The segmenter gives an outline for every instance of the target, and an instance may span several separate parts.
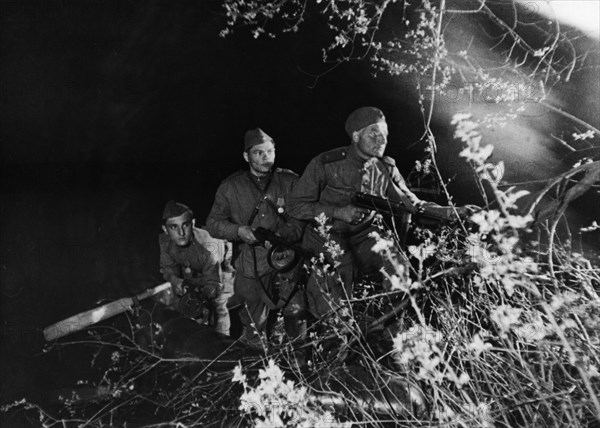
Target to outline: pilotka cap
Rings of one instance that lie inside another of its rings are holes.
[[[267,142],[273,142],[273,139],[267,134],[259,128],[258,128],[247,131],[244,138],[244,151],[248,151],[251,147]]]
[[[164,209],[162,219],[166,220],[170,218],[178,217],[185,213],[189,212],[193,218],[193,211],[187,206],[183,204],[170,200],[166,205]]]
[[[385,121],[385,117],[382,111],[375,107],[361,107],[351,113],[348,117],[345,124],[345,129],[347,134],[352,137],[353,132],[358,131],[363,128],[381,121]]]

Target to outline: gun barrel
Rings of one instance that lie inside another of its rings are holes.
[[[401,203],[401,202],[360,192],[357,192],[352,196],[351,203],[359,207],[375,210],[395,216],[401,216],[407,214],[415,214],[418,218],[433,220],[437,222],[449,222],[457,219],[451,207],[441,206],[435,203],[430,202],[426,202],[419,206],[419,209],[415,211],[414,207],[408,207]]]
[[[82,312],[47,327],[43,331],[44,337],[48,342],[56,339],[81,330],[87,327],[124,312],[131,308],[135,301],[133,297],[125,297],[120,299],[98,307],[94,309]],[[136,295],[135,299],[141,300],[166,290],[171,287],[171,283],[167,282]]]
[[[399,215],[407,213],[411,213],[411,210],[400,203],[400,202],[391,200],[387,198],[379,197],[360,192],[357,192],[353,194],[351,201],[354,205],[361,207],[389,213],[395,215]]]

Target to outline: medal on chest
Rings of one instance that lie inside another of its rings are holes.
[[[284,205],[285,205],[285,201],[283,197],[282,199],[281,197],[277,199],[277,207],[278,205],[277,211],[279,214],[283,214],[285,210]]]

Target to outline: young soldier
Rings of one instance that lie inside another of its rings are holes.
[[[216,319],[213,321],[216,331],[225,335],[229,335],[230,322],[227,307],[227,301],[231,293],[223,292],[222,277],[227,275],[221,271],[221,263],[227,264],[227,254],[225,242],[211,237],[207,231],[194,226],[194,216],[192,210],[183,204],[170,201],[166,204],[163,214],[163,233],[159,235],[160,255],[160,270],[164,278],[172,284],[172,292],[165,298],[167,304],[175,309],[179,309],[180,298],[188,288],[194,289],[201,293],[209,302]]]

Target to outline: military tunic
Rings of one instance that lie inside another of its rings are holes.
[[[353,279],[357,271],[366,274],[376,273],[383,265],[383,259],[371,250],[376,241],[368,235],[377,229],[373,226],[374,211],[357,225],[333,218],[335,209],[350,204],[353,193],[358,191],[381,197],[388,197],[395,200],[402,199],[409,204],[419,204],[420,200],[408,189],[392,158],[387,156],[365,160],[358,156],[355,146],[351,145],[320,154],[311,161],[302,175],[290,196],[289,207],[290,215],[301,220],[312,221],[322,213],[327,216],[331,225],[331,238],[339,243],[344,252],[338,270],[345,288],[340,288],[338,284],[327,284],[328,290],[332,297],[334,305],[340,299],[351,296]],[[313,274],[307,286],[309,309],[315,316],[320,316],[334,308],[321,297],[321,290],[326,284],[317,285]],[[303,245],[317,253],[323,252],[324,246],[323,238],[312,228],[308,226],[303,239]]]
[[[173,276],[184,279],[197,279],[202,278],[207,284],[220,285],[220,252],[218,246],[206,245],[202,236],[209,233],[195,227],[193,231],[194,238],[190,244],[184,248],[177,245],[164,233],[159,235],[160,255],[160,270],[163,277],[167,280]]]
[[[171,281],[175,278],[194,281],[203,285],[212,285],[221,291],[216,298],[211,299],[215,309],[215,330],[222,334],[228,335],[230,326],[229,317],[226,305],[232,290],[224,290],[222,280],[225,274],[221,269],[221,263],[227,258],[226,243],[220,240],[212,238],[206,230],[193,227],[193,241],[187,246],[183,247],[176,245],[165,232],[159,235],[160,257],[160,272],[165,280]],[[177,304],[177,299],[172,295],[165,298],[165,303]]]
[[[286,221],[288,197],[298,178],[297,174],[289,170],[276,168],[269,176],[259,178],[247,171],[237,172],[223,181],[217,190],[212,208],[207,219],[207,227],[212,236],[234,242],[234,265],[237,271],[234,285],[235,293],[234,299],[244,302],[248,310],[240,311],[240,318],[247,331],[253,322],[259,332],[264,330],[269,310],[268,306],[269,302],[268,294],[272,294],[272,286],[277,273],[267,264],[267,251],[263,246],[245,244],[238,235],[239,226],[249,225],[253,228],[262,227],[280,234],[284,238],[292,242],[300,240],[302,229],[298,220]]]
[[[374,157],[365,161],[359,157],[354,146],[348,146],[326,152],[314,158],[307,167],[295,187],[290,199],[289,208],[290,215],[301,220],[312,220],[322,212],[332,220],[335,208],[349,205],[353,193],[358,191],[381,197],[397,198],[398,193],[402,193],[414,204],[421,202],[407,187],[392,158],[385,156],[380,159]],[[340,220],[333,220],[333,229],[340,232],[353,230],[347,223]],[[369,223],[372,218],[366,218],[362,223]]]

